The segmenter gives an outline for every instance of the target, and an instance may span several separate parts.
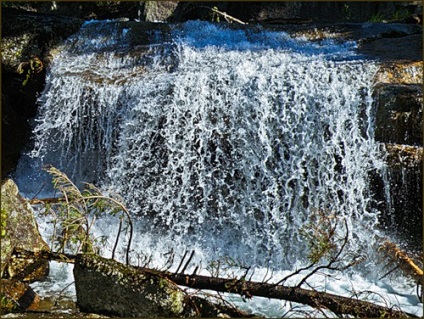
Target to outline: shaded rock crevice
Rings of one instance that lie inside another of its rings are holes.
[[[31,127],[28,121],[36,115],[37,107],[37,96],[44,89],[46,72],[51,60],[50,51],[68,36],[78,31],[83,22],[79,19],[34,13],[2,7],[2,120],[2,179],[15,169],[23,148],[30,142]],[[26,82],[29,70],[28,68],[21,74],[18,70],[21,63],[26,63],[35,58],[41,59],[43,65],[39,73],[31,73]]]
[[[421,251],[423,238],[422,203],[423,137],[423,99],[422,86],[423,62],[410,61],[404,62],[399,61],[395,63],[384,63],[376,77],[376,83],[374,91],[374,96],[376,112],[375,121],[375,139],[382,144],[382,154],[387,164],[387,169],[383,176],[378,177],[372,176],[373,183],[372,187],[376,200],[379,204],[379,208],[383,213],[380,221],[383,227],[390,230],[404,246],[411,250]]]
[[[380,84],[375,87],[374,92],[377,105],[376,124],[375,137],[378,141],[386,143],[395,143],[418,146],[422,144],[422,105],[423,101],[422,86],[417,84]]]

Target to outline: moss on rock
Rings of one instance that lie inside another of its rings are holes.
[[[108,315],[128,317],[181,317],[185,308],[185,294],[176,284],[156,274],[150,272],[146,272],[136,268],[124,265],[112,259],[106,259],[96,255],[86,255],[77,255],[74,271],[78,305],[81,311],[86,312],[90,312]]]
[[[32,259],[11,258],[14,248],[35,252],[50,249],[39,233],[38,226],[35,220],[32,209],[28,201],[21,196],[17,186],[11,179],[6,179],[1,186],[2,210],[7,213],[7,218],[1,224],[5,223],[5,235],[2,239],[1,252],[1,272],[2,278],[7,273],[8,277],[12,278],[16,275],[23,272],[29,266],[39,261]],[[34,281],[45,277],[48,273],[48,261],[45,261],[22,280],[27,281]]]

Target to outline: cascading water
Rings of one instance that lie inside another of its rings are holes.
[[[167,41],[162,41],[160,35],[151,32],[151,45],[131,47],[132,28],[117,22],[91,22],[85,24],[79,33],[68,40],[53,61],[45,90],[40,99],[39,113],[34,130],[35,144],[30,156],[23,158],[18,169],[17,178],[21,190],[29,195],[36,192],[41,164],[49,163],[63,170],[79,182],[93,182],[105,190],[121,194],[137,222],[136,249],[157,258],[172,250],[182,255],[185,249],[195,249],[199,260],[206,264],[223,256],[230,256],[259,270],[269,267],[276,271],[291,271],[306,263],[307,244],[300,230],[319,213],[346,221],[350,236],[347,254],[373,255],[373,242],[382,236],[377,230],[378,218],[369,189],[369,173],[383,169],[384,163],[372,133],[372,81],[378,66],[356,55],[354,42],[337,43],[331,40],[311,42],[301,38],[294,39],[284,32],[270,32],[259,29],[235,30],[204,22],[190,22],[172,27]],[[103,220],[108,233],[116,232],[115,225]]]

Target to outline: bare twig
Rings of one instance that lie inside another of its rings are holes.
[[[246,25],[247,23],[240,20],[227,14],[227,13],[219,11],[216,7],[212,7],[214,8],[209,8],[212,12],[216,13],[222,16],[228,21],[228,20],[236,22],[243,25]]]
[[[120,218],[119,221],[119,226],[118,231],[115,242],[112,252],[112,257],[110,258],[114,259],[115,255],[115,252],[118,245],[120,235],[122,228],[122,218]]]
[[[195,252],[193,249],[188,260],[184,267],[181,271],[181,274],[184,274],[185,271],[192,259],[195,253]]]
[[[182,259],[181,260],[179,265],[176,271],[174,272],[177,273],[178,273],[180,268],[182,265],[185,259],[188,252],[189,251],[185,251],[185,252]]]

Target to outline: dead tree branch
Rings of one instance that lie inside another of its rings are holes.
[[[373,304],[373,303],[347,297],[295,287],[290,287],[259,282],[246,281],[242,280],[210,277],[197,275],[187,275],[181,274],[163,273],[162,275],[180,285],[196,289],[204,289],[239,294],[246,297],[256,296],[276,299],[280,299],[308,305],[317,308],[326,308],[338,315],[346,314],[358,317],[380,317],[384,318],[397,317],[417,317],[395,309]]]
[[[422,277],[424,274],[423,270],[403,251],[395,244],[389,241],[385,241],[380,248],[379,251],[383,253],[396,264],[406,273],[414,277]]]
[[[227,14],[227,13],[219,11],[217,8],[213,7],[214,8],[210,8],[211,11],[222,16],[227,20],[236,22],[243,25],[247,24],[247,23],[240,20]]]
[[[381,318],[404,317],[418,317],[412,314],[409,314],[391,307],[380,306],[369,302],[356,299],[313,290],[309,290],[298,287],[291,287],[261,282],[248,281],[236,278],[232,279],[196,275],[195,272],[191,275],[185,275],[181,273],[174,273],[147,268],[130,266],[125,266],[134,268],[141,273],[148,273],[157,275],[170,280],[179,285],[195,289],[213,290],[219,292],[235,293],[247,298],[254,296],[285,300],[291,302],[301,303],[319,309],[328,309],[337,315],[351,315],[355,317],[377,317]],[[53,260],[61,262],[74,263],[76,255],[58,253],[46,251],[35,253],[22,250],[16,251],[15,249],[14,255],[24,258],[34,258],[34,256],[41,259]]]

